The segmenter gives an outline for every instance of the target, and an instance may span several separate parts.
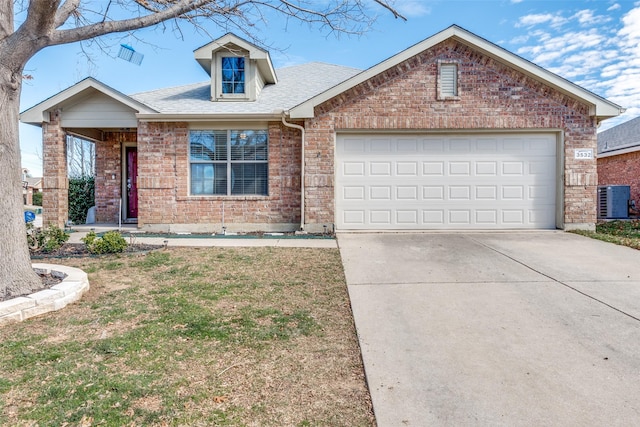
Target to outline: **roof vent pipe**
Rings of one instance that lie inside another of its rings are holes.
[[[287,122],[285,118],[285,114],[283,111],[282,118],[282,123],[287,127],[298,129],[301,131],[301,203],[300,226],[300,231],[304,231],[305,219],[305,186],[304,182],[305,176],[305,131],[304,127],[299,125]]]

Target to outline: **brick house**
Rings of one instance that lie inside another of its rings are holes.
[[[600,121],[619,115],[622,108],[457,26],[452,26],[364,71],[333,65],[313,63],[274,70],[268,52],[230,33],[196,50],[193,55],[210,77],[206,82],[127,96],[90,77],[21,113],[21,121],[42,127],[44,146],[44,223],[63,224],[67,217],[67,184],[64,141],[67,133],[96,141],[96,221],[114,224],[120,219],[137,223],[139,230],[204,232],[233,231],[349,230],[593,228],[596,221],[596,130]]]
[[[636,206],[640,206],[640,117],[638,117],[599,133],[597,137],[598,149],[597,165],[599,185],[630,185],[630,198],[635,202]]]

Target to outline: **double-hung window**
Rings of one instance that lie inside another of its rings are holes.
[[[268,130],[191,130],[190,135],[190,148],[189,152],[190,166],[190,195],[268,195]]]
[[[221,88],[222,94],[232,94],[236,95],[240,94],[245,95],[245,57],[221,57]]]

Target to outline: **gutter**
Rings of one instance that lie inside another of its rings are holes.
[[[300,231],[304,231],[305,219],[305,155],[305,128],[299,125],[287,122],[285,118],[285,114],[283,110],[281,118],[282,122],[286,127],[293,128],[297,129],[301,131],[301,202]]]
[[[237,122],[260,121],[268,121],[279,120],[281,117],[281,112],[277,111],[270,113],[248,113],[244,114],[240,113],[190,113],[186,114],[176,113],[165,113],[155,114],[139,113],[135,115],[137,119],[149,122],[173,122],[177,121],[184,122],[209,122],[216,121]]]

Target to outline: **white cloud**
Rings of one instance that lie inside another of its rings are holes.
[[[526,27],[524,34],[515,37],[510,41],[515,45],[519,45],[516,52],[535,63],[594,92],[628,109],[626,113],[618,118],[606,121],[606,128],[640,114],[640,2],[636,2],[624,15],[609,12],[623,8],[619,3],[612,4],[605,11],[598,12],[597,8],[558,12],[531,14],[523,16],[516,21],[515,28]]]
[[[523,35],[512,38],[510,41],[511,44],[522,44],[527,42],[529,38],[529,36],[527,35]]]
[[[521,3],[525,0],[510,0],[512,4],[516,4]]]
[[[515,27],[529,27],[542,24],[549,24],[553,27],[558,27],[562,25],[567,22],[567,19],[557,14],[545,13],[547,14],[534,14],[526,15],[521,17]]]
[[[431,8],[427,6],[425,1],[419,0],[399,0],[394,3],[395,8],[403,15],[407,17],[417,17],[427,15],[431,13]]]
[[[576,13],[572,18],[577,19],[580,25],[585,26],[590,25],[601,24],[607,22],[611,20],[611,18],[607,16],[601,15],[598,16],[594,15],[594,11],[586,9],[587,10],[581,10]]]

